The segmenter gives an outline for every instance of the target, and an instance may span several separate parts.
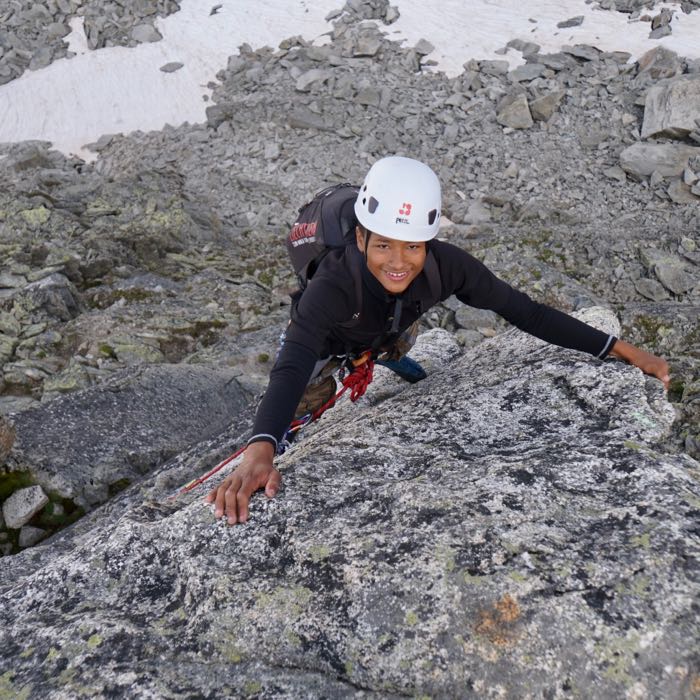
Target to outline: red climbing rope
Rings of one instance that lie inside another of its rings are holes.
[[[353,369],[342,381],[343,387],[327,402],[310,414],[292,422],[286,434],[297,432],[318,418],[329,409],[334,406],[336,402],[346,391],[350,389],[350,399],[353,403],[363,396],[373,379],[374,362],[370,351],[366,351],[358,358],[352,362]],[[205,474],[189,482],[174,494],[170,496],[168,500],[175,500],[181,495],[187,493],[203,483],[243,453],[247,447],[247,443],[233,454],[225,459]]]

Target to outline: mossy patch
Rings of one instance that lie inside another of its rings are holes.
[[[330,548],[326,545],[315,545],[310,548],[309,553],[313,561],[317,563],[328,558],[331,552]]]
[[[257,681],[247,681],[244,686],[244,692],[247,696],[258,695],[262,690],[262,684]]]
[[[36,483],[32,476],[27,472],[12,472],[8,473],[0,474],[0,502],[6,500],[11,494],[20,489],[35,485]]]
[[[650,549],[650,533],[646,532],[644,534],[632,537],[630,540],[631,544],[637,547],[640,547],[644,549]]]
[[[414,626],[418,623],[419,619],[417,615],[414,611],[409,611],[406,613],[405,620],[406,624],[410,626]]]
[[[29,687],[18,688],[13,684],[12,680],[15,675],[14,671],[8,671],[0,676],[0,700],[27,700],[30,696],[31,692]]]
[[[43,206],[22,211],[21,215],[26,223],[33,227],[38,227],[47,223],[51,215],[50,210]]]
[[[87,641],[87,645],[90,649],[94,649],[101,645],[103,641],[102,637],[97,634],[93,634]]]
[[[128,478],[124,478],[109,484],[108,490],[109,498],[111,498],[124,490],[131,484],[131,480]]]
[[[646,315],[635,316],[634,323],[640,337],[641,343],[649,349],[655,350],[658,346],[661,335],[660,331],[666,327],[661,319]]]

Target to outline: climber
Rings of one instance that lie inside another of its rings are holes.
[[[462,302],[476,308],[492,310],[517,327],[547,342],[588,353],[602,360],[609,355],[625,360],[669,385],[669,368],[666,361],[544,304],[538,303],[495,276],[486,266],[461,248],[436,239],[441,213],[441,191],[438,176],[425,164],[408,158],[393,156],[381,159],[371,167],[354,201],[353,243],[327,252],[303,290],[294,300],[290,319],[267,389],[257,411],[253,430],[239,466],[205,497],[218,517],[226,516],[229,525],[248,521],[250,496],[261,488],[270,499],[279,491],[281,477],[272,460],[293,418],[318,407],[334,394],[335,381],[330,373],[346,357],[352,358],[369,349],[407,381],[420,381],[425,375],[420,365],[405,355],[415,339],[418,319],[432,306],[454,294]],[[297,237],[314,233],[309,226],[297,230]]]

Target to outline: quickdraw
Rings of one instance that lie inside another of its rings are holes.
[[[278,456],[283,454],[296,436],[302,429],[319,418],[329,409],[333,407],[337,401],[346,391],[350,390],[350,399],[353,403],[363,396],[373,379],[374,360],[372,351],[366,351],[356,359],[350,360],[351,368],[350,372],[345,376],[342,368],[340,378],[343,386],[330,400],[314,411],[292,422],[279,445],[277,451]],[[243,454],[248,445],[244,445],[205,474],[189,482],[176,492],[170,496],[168,500],[176,500],[179,496],[191,491]]]

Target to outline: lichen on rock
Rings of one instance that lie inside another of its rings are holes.
[[[279,461],[284,487],[274,500],[254,496],[249,524],[231,527],[216,521],[202,497],[223,475],[173,503],[164,482],[157,477],[125,491],[52,542],[9,560],[0,577],[0,590],[9,604],[0,611],[0,658],[12,655],[13,685],[71,693],[81,686],[96,694],[114,693],[124,681],[123,658],[129,659],[130,680],[141,692],[207,694],[225,687],[236,696],[248,692],[333,696],[450,695],[495,688],[515,696],[523,687],[538,695],[561,696],[561,688],[586,688],[593,696],[621,696],[634,686],[653,696],[680,697],[692,682],[694,611],[691,562],[698,497],[698,464],[686,456],[665,454],[656,447],[675,419],[659,383],[620,363],[597,361],[509,331],[460,356],[449,333],[438,329],[419,337],[415,356],[436,361],[427,380],[409,387],[388,373],[377,378],[384,390],[373,400],[372,387],[358,404],[332,410]],[[198,462],[217,442],[182,453],[179,468],[204,469]],[[609,332],[616,327],[610,312],[592,310],[583,318]],[[58,612],[37,619],[28,605]],[[144,649],[160,648],[157,663]],[[31,638],[32,653],[17,656]]]

